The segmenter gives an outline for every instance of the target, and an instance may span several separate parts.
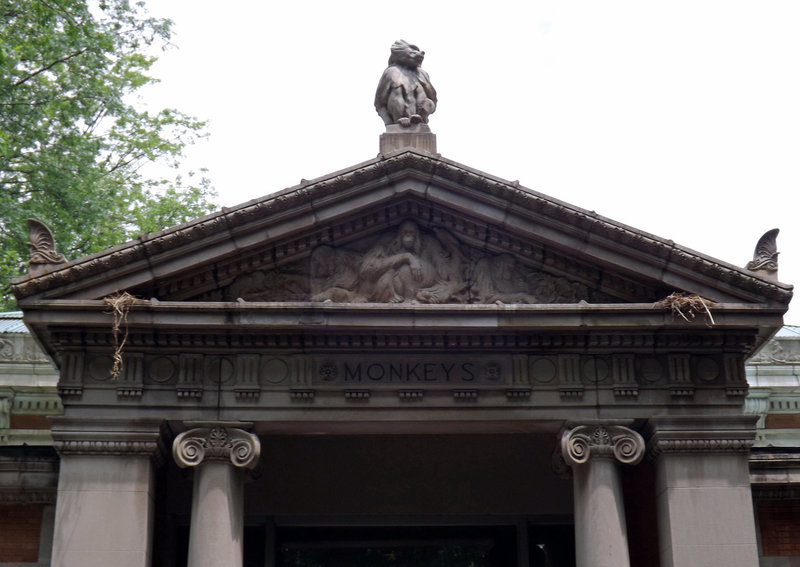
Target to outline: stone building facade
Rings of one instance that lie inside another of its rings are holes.
[[[800,563],[800,327],[786,326],[747,364],[747,374],[750,390],[746,403],[746,411],[759,417],[756,439],[750,457],[751,479],[760,544],[761,567],[791,567]]]
[[[59,374],[35,342],[22,321],[22,313],[10,313],[0,313],[0,565],[50,565],[50,558],[58,476],[58,457],[53,449],[47,416],[58,415],[63,410],[56,389]]]
[[[3,567],[18,565],[50,565],[57,476],[57,460],[48,426],[35,416],[61,414],[60,401],[56,393],[57,372],[35,344],[23,324],[21,312],[0,313],[0,343],[4,344],[0,361],[0,384],[6,404],[0,435],[0,451],[2,458],[1,496],[0,563]],[[746,412],[758,416],[756,438],[750,456],[750,474],[759,543],[759,566],[764,567],[790,567],[800,560],[800,496],[798,489],[800,482],[800,328],[785,325],[745,367],[750,390],[745,402]],[[569,534],[571,530],[569,523],[559,529]],[[29,403],[30,393],[35,393],[36,403]]]
[[[748,387],[744,362],[781,327],[792,289],[765,273],[738,268],[619,223],[389,138],[374,160],[69,263],[43,264],[13,284],[27,325],[59,369],[58,390],[65,411],[51,420],[53,443],[60,457],[52,566],[120,565],[255,566],[441,564],[625,567],[753,566],[760,562],[749,467],[759,417],[744,410]]]

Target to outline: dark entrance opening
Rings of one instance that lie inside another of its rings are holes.
[[[574,530],[572,524],[555,524],[437,525],[372,526],[368,525],[302,526],[277,526],[273,523],[261,521],[244,525],[244,567],[497,567],[575,567]],[[174,525],[169,550],[158,548],[154,565],[186,567],[190,527],[187,521]]]
[[[512,566],[517,564],[517,551],[516,528],[512,526],[453,526],[349,527],[295,527],[278,529],[276,567],[484,567]]]

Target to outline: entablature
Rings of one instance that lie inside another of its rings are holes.
[[[143,416],[166,411],[186,419],[205,419],[218,410],[230,413],[237,419],[265,420],[275,412],[298,418],[306,411],[329,412],[333,419],[343,419],[353,413],[387,412],[382,419],[404,412],[421,412],[425,420],[448,412],[480,409],[497,415],[491,419],[555,419],[569,411],[590,414],[602,406],[603,411],[642,419],[664,411],[740,409],[747,389],[743,363],[756,344],[765,309],[749,305],[723,306],[714,309],[714,325],[700,319],[693,322],[676,321],[670,313],[649,305],[443,305],[210,303],[141,301],[132,303],[115,339],[111,314],[101,301],[60,301],[26,311],[26,322],[47,336],[61,370],[59,389],[67,409],[111,408]],[[122,356],[122,371],[113,376],[114,352]]]

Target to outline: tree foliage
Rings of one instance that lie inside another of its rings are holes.
[[[11,277],[23,273],[28,256],[26,218],[39,218],[52,228],[60,251],[71,259],[129,240],[139,234],[159,230],[209,212],[214,192],[203,175],[149,177],[142,172],[142,166],[155,161],[177,168],[185,146],[203,135],[204,123],[170,108],[154,113],[135,107],[132,94],[155,79],[146,74],[156,59],[147,53],[169,44],[171,21],[149,17],[142,3],[132,4],[126,0],[0,0],[0,294],[0,308],[13,306],[9,285]]]

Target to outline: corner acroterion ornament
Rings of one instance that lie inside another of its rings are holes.
[[[29,265],[29,275],[36,276],[47,271],[50,267],[62,264],[67,262],[66,257],[56,251],[56,244],[52,233],[48,226],[36,219],[28,219],[27,224],[29,231],[29,241],[26,243],[30,250]]]

